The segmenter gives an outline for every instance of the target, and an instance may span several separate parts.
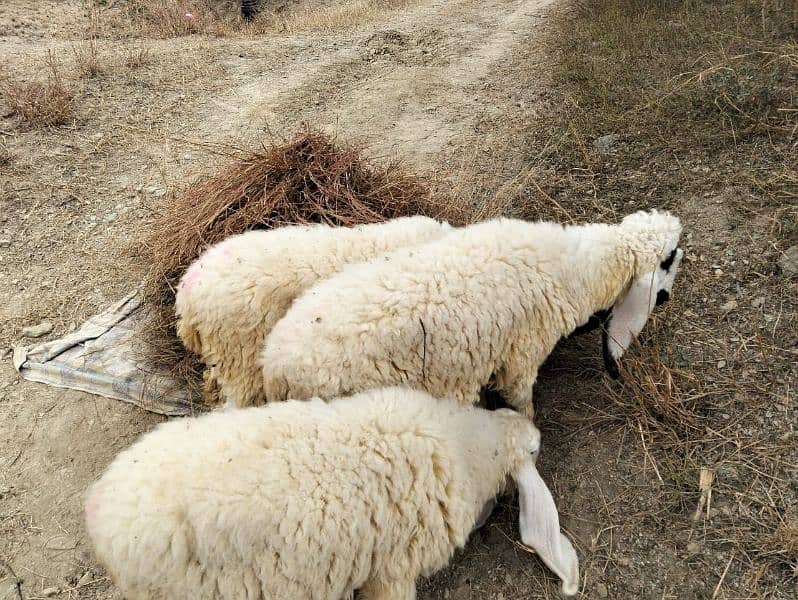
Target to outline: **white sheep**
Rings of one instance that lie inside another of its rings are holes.
[[[399,388],[383,388],[326,403],[318,399],[206,414],[197,418],[166,422],[121,453],[88,492],[85,511],[87,529],[97,556],[128,600],[231,599],[340,599],[361,588],[364,599],[409,600],[415,597],[416,578],[429,575],[446,565],[456,548],[464,545],[484,505],[495,496],[509,476],[519,487],[521,537],[561,579],[564,594],[575,595],[579,586],[578,558],[570,542],[561,532],[555,502],[533,464],[540,445],[540,433],[524,416],[506,409],[493,412],[433,398],[426,393]]]
[[[207,385],[218,387],[227,404],[241,407],[263,403],[262,377],[258,360],[266,335],[303,290],[337,271],[346,264],[370,259],[384,252],[441,237],[452,229],[449,225],[424,216],[415,216],[351,228],[322,225],[289,226],[267,231],[253,231],[231,237],[207,249],[184,273],[176,293],[177,334],[186,347],[200,356],[207,367]]]
[[[558,341],[602,308],[620,316],[607,326],[612,344],[605,340],[605,355],[616,360],[643,326],[662,284],[669,292],[682,252],[677,247],[682,225],[670,213],[641,211],[626,217],[619,225],[597,224],[564,227],[555,223],[497,219],[457,229],[442,239],[391,253],[388,260],[352,265],[306,291],[271,330],[261,358],[266,396],[269,401],[345,395],[378,386],[400,384],[470,403],[484,386],[490,383],[516,408],[532,415],[532,390],[539,368]]]

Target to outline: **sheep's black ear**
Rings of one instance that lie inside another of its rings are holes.
[[[677,255],[678,247],[673,249],[671,253],[660,264],[660,268],[665,271],[669,271]]]
[[[614,379],[620,379],[620,373],[617,361],[612,357],[609,344],[609,335],[607,326],[612,317],[610,317],[606,322],[602,336],[602,352],[604,365],[610,377]]]

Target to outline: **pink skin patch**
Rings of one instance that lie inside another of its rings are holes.
[[[99,506],[99,502],[102,489],[103,488],[95,486],[87,500],[85,506],[85,517],[87,525],[91,524]]]
[[[189,292],[199,278],[200,274],[196,264],[185,273],[179,285],[179,288],[186,293]]]
[[[200,260],[189,267],[180,282],[178,288],[187,293],[193,288],[200,276],[200,272],[204,262]],[[207,258],[212,258],[220,256],[229,257],[233,255],[234,244],[231,242],[223,242],[208,249],[204,257]]]

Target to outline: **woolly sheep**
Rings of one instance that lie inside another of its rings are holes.
[[[617,360],[645,322],[658,291],[650,286],[664,284],[669,292],[682,251],[676,249],[682,229],[678,219],[665,212],[638,212],[628,216],[618,225],[596,224],[564,227],[555,223],[497,219],[456,230],[442,239],[391,253],[390,260],[350,266],[302,294],[268,335],[261,358],[266,396],[269,401],[317,396],[328,398],[384,385],[402,384],[469,403],[489,383],[504,395],[510,405],[532,416],[532,390],[539,367],[559,340],[603,308],[621,317],[608,319],[612,345],[605,339],[606,359]],[[667,271],[661,267],[670,256]]]
[[[396,218],[387,222],[350,228],[321,225],[289,226],[267,231],[253,231],[231,237],[209,248],[189,267],[180,282],[176,294],[177,333],[187,348],[200,355],[208,370],[208,385],[216,384],[228,405],[241,407],[263,403],[262,376],[258,360],[266,336],[272,327],[284,314],[295,297],[308,287],[337,271],[347,263],[366,260],[396,248],[436,239],[451,231],[450,225],[422,216]]]
[[[417,577],[426,576],[445,566],[456,548],[464,545],[482,507],[495,496],[509,475],[519,487],[521,537],[563,581],[563,592],[572,596],[579,588],[578,558],[570,542],[561,532],[554,500],[534,465],[541,434],[524,416],[510,410],[489,411],[433,398],[422,392],[399,388],[383,388],[326,403],[318,399],[229,411],[164,423],[122,452],[88,492],[85,511],[88,532],[97,556],[127,599],[339,599],[361,587],[364,599],[413,599]]]

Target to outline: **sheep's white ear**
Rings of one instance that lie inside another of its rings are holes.
[[[541,559],[562,581],[562,593],[567,596],[574,596],[579,591],[579,568],[577,555],[571,543],[560,530],[558,512],[552,495],[529,457],[513,475],[519,490],[519,500],[520,510],[519,525],[522,542],[535,550]]]
[[[614,378],[619,377],[618,361],[644,327],[653,308],[668,300],[683,253],[681,249],[675,248],[660,264],[655,271],[633,280],[625,296],[612,307],[603,332],[603,355],[605,366],[609,374]]]

